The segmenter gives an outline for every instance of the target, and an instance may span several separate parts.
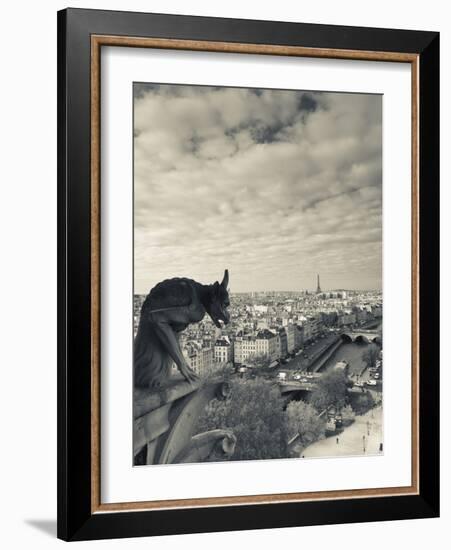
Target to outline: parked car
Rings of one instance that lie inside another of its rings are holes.
[[[372,379],[369,380],[365,383],[370,386],[375,386],[377,383],[377,381]]]
[[[336,425],[335,418],[329,418],[326,425],[326,434],[330,435],[331,434],[335,433],[336,429]]]

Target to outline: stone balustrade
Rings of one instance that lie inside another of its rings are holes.
[[[174,378],[163,388],[156,390],[134,389],[134,428],[133,433],[134,465],[182,463],[225,460],[234,453],[236,439],[231,430],[218,429],[199,434],[194,434],[197,422],[206,405],[214,398],[225,399],[229,391],[228,384],[222,380],[215,379],[207,381],[190,383],[180,378]]]

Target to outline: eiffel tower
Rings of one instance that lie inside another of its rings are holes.
[[[318,273],[317,275],[317,288],[316,293],[318,293],[318,294],[322,292],[321,290],[320,283],[320,277]]]

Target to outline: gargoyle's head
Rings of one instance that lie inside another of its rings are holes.
[[[230,304],[228,291],[227,289],[229,277],[228,271],[226,268],[222,282],[220,283],[216,281],[212,286],[211,298],[207,309],[208,313],[216,326],[220,328],[230,322],[230,317],[227,309]]]

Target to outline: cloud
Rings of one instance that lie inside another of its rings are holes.
[[[333,93],[139,84],[134,93],[135,245],[135,287],[137,292],[146,292],[160,280],[175,276],[188,276],[204,282],[211,282],[219,278],[226,267],[230,270],[232,291],[313,288],[317,271],[325,288],[381,288],[382,196],[382,101],[381,96]]]

